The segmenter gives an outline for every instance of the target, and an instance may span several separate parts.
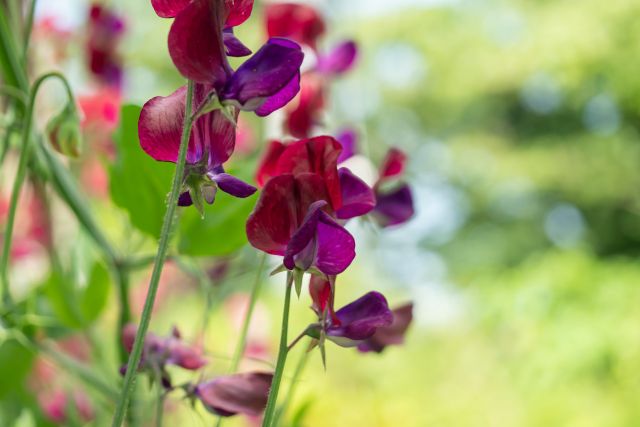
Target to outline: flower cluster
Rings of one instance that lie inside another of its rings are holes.
[[[248,197],[256,191],[254,187],[225,172],[223,165],[231,156],[235,148],[236,122],[240,110],[253,112],[259,116],[265,116],[287,104],[298,93],[300,86],[300,67],[304,56],[298,43],[282,38],[270,38],[258,51],[235,70],[229,65],[228,56],[247,56],[252,52],[234,36],[233,28],[243,23],[250,15],[254,0],[219,1],[199,0],[182,1],[154,0],[152,4],[159,17],[173,18],[168,40],[169,52],[176,67],[182,75],[195,82],[194,101],[195,119],[187,150],[187,161],[180,204],[184,206],[194,204],[200,211],[204,202],[213,203],[218,188],[236,197]],[[177,162],[181,134],[185,121],[186,87],[181,87],[167,97],[155,97],[144,105],[139,122],[139,135],[142,149],[157,161]]]
[[[156,381],[168,392],[178,388],[184,390],[188,399],[200,401],[206,409],[220,416],[231,416],[237,414],[252,416],[259,416],[266,403],[273,374],[265,372],[251,372],[217,377],[194,384],[187,383],[177,387],[173,385],[167,366],[171,365],[192,371],[199,371],[209,363],[200,350],[185,343],[181,338],[180,332],[174,327],[170,335],[166,339],[150,333],[146,335],[143,348],[143,353],[138,370],[147,374],[152,381]],[[124,329],[122,338],[125,349],[130,352],[132,348],[137,329],[137,325],[129,324]],[[126,365],[120,369],[123,376],[126,371]]]
[[[309,5],[296,3],[269,3],[265,10],[267,32],[270,37],[288,37],[309,48],[314,54],[314,61],[302,76],[300,95],[286,108],[286,130],[293,136],[299,138],[305,138],[310,136],[315,126],[321,124],[321,116],[326,104],[328,86],[334,78],[343,74],[351,69],[355,63],[357,55],[357,47],[354,41],[348,40],[339,43],[325,53],[318,48],[319,41],[325,30],[326,26],[319,12]]]
[[[311,273],[309,290],[318,322],[310,325],[305,331],[324,352],[325,338],[346,347],[357,347],[362,351],[382,351],[388,344],[400,344],[411,320],[411,306],[407,305],[396,311],[390,309],[384,296],[377,292],[370,292],[339,310],[334,310],[336,276],[345,271],[355,258],[355,239],[344,226],[348,220],[368,214],[383,227],[405,223],[413,214],[413,204],[410,189],[404,184],[398,184],[405,167],[406,156],[396,149],[390,150],[381,167],[379,177],[372,187],[345,166],[357,152],[355,131],[344,132],[337,138],[325,135],[310,137],[318,125],[331,79],[350,69],[355,61],[357,50],[355,43],[351,41],[341,43],[324,55],[318,47],[319,37],[324,33],[325,25],[319,13],[310,6],[290,3],[271,3],[266,6],[268,36],[290,37],[315,52],[315,64],[302,75],[302,88],[298,97],[285,108],[287,113],[285,127],[289,134],[302,139],[294,141],[271,141],[258,167],[256,181],[262,189],[258,202],[246,225],[248,239],[253,246],[267,253],[283,257],[282,270],[292,270],[298,293],[303,273]]]

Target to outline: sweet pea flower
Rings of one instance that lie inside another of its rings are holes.
[[[305,173],[298,176],[288,173],[271,178],[266,184],[254,209],[247,222],[246,230],[249,241],[254,247],[270,254],[284,256],[284,265],[291,270],[297,267],[305,271],[313,266],[325,274],[334,275],[344,271],[355,257],[355,242],[352,236],[339,224],[331,216],[324,183],[320,175],[313,173]]]
[[[69,400],[71,397],[74,412],[83,423],[88,423],[94,419],[95,415],[93,407],[85,394],[77,391],[72,393],[68,393],[60,389],[55,391],[50,395],[43,394],[38,399],[41,407],[46,418],[55,423],[59,424],[63,424],[69,421]]]
[[[196,119],[191,133],[187,150],[184,184],[185,189],[180,198],[180,205],[186,206],[196,202],[196,206],[201,209],[203,199],[212,204],[218,188],[236,197],[248,197],[256,191],[254,187],[226,173],[222,167],[232,154],[235,144],[235,126],[225,116],[221,110],[217,109],[202,115]],[[138,126],[141,148],[157,161],[176,162],[178,157],[186,102],[186,87],[182,87],[167,97],[154,97],[145,104],[140,115]],[[196,105],[205,101],[209,88],[204,85],[196,85],[194,97]],[[234,117],[237,117],[237,111],[233,111]]]
[[[321,176],[326,192],[326,200],[334,212],[334,216],[338,219],[344,220],[366,214],[375,206],[375,197],[371,189],[361,180],[345,168],[338,169],[338,160],[341,154],[341,144],[335,139],[329,136],[318,136],[313,138],[305,139],[286,144],[278,141],[272,141],[258,167],[256,178],[258,185],[263,185],[269,178],[282,174],[290,173],[297,175],[308,173],[313,173]]]
[[[414,206],[412,194],[410,187],[402,181],[406,166],[406,154],[397,148],[390,148],[387,153],[379,169],[378,177],[374,185],[376,204],[372,212],[372,217],[380,226],[385,227],[399,225],[406,222],[414,216]],[[352,130],[346,129],[339,134],[337,138],[342,147],[342,151],[338,161],[339,165],[357,154],[357,134]]]
[[[412,194],[410,187],[406,184],[397,182],[404,173],[406,162],[406,156],[403,152],[396,148],[391,148],[384,159],[380,169],[380,177],[374,187],[376,195],[377,203],[372,215],[379,225],[383,227],[398,225],[406,222],[414,216],[414,206]],[[395,184],[389,188],[389,183]]]
[[[158,16],[175,18],[170,30],[168,42],[170,55],[175,65],[184,77],[208,86],[210,91],[215,91],[215,102],[249,111],[253,111],[260,116],[265,116],[287,104],[299,91],[299,68],[304,57],[299,45],[292,41],[280,38],[272,38],[234,72],[227,61],[227,56],[245,56],[251,52],[233,34],[232,27],[239,25],[249,17],[253,4],[253,0],[227,0],[223,2],[206,0],[157,0],[151,2]]]
[[[269,391],[274,374],[263,372],[250,372],[218,377],[210,381],[199,384],[195,387],[194,396],[203,403],[206,409],[220,416],[226,417],[238,414],[242,414],[250,416],[259,416],[263,411],[267,403]]]
[[[162,338],[150,333],[146,335],[144,343],[142,356],[138,369],[141,371],[146,371],[153,375],[160,373],[163,386],[167,388],[171,388],[171,381],[165,366],[170,365],[178,366],[187,370],[198,370],[207,364],[207,360],[202,355],[201,351],[185,344],[181,339],[181,335],[175,327],[168,338]],[[122,343],[127,352],[131,352],[135,339],[137,326],[133,324],[127,324],[123,330]],[[123,375],[126,371],[126,365],[120,370]]]
[[[320,340],[320,346],[325,338],[343,347],[353,347],[362,344],[365,340],[369,339],[380,329],[392,325],[394,317],[384,296],[377,292],[370,292],[334,312],[333,307],[334,290],[330,281],[317,276],[312,276],[309,285],[309,291],[313,301],[312,308],[318,316],[319,322],[309,327],[306,332],[313,337]]]
[[[108,86],[119,89],[122,83],[122,61],[117,51],[119,41],[124,33],[125,28],[123,20],[112,11],[102,5],[97,4],[93,4],[90,9],[89,16],[88,35],[86,45],[89,69],[96,78]]]
[[[399,345],[404,343],[404,337],[413,319],[413,303],[408,303],[392,310],[393,316],[393,321],[391,325],[378,328],[373,335],[358,345],[358,350],[362,352],[372,352],[381,353],[388,345]]]
[[[372,191],[367,185],[346,169],[337,170],[337,162],[340,152],[340,145],[333,137],[321,136],[288,144],[277,142],[271,143],[257,173],[257,182],[265,184],[257,204],[247,223],[247,235],[251,244],[257,248],[271,254],[284,256],[283,263],[288,270],[298,269],[306,271],[313,267],[327,275],[336,275],[345,270],[355,257],[355,240],[339,222],[366,213],[376,205]]]
[[[265,7],[265,13],[267,33],[269,37],[286,37],[315,49],[318,39],[325,31],[325,23],[319,12],[314,8],[306,4],[294,3],[268,3]]]

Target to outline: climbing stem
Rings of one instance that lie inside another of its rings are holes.
[[[193,122],[193,118],[191,113],[194,89],[194,83],[189,80],[186,98],[185,116],[178,157],[171,190],[169,195],[167,208],[162,225],[159,244],[140,322],[136,335],[132,350],[130,354],[126,372],[120,397],[112,422],[112,427],[121,427],[127,410],[129,401],[133,389],[138,367],[142,353],[144,338],[149,326],[160,277],[165,261],[178,199],[182,185],[186,158],[187,148]]]

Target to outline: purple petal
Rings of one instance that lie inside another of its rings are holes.
[[[336,213],[337,219],[347,219],[367,214],[376,206],[376,199],[373,191],[366,183],[356,176],[347,168],[340,168],[338,172],[339,174],[343,205]]]
[[[374,217],[382,227],[392,226],[404,223],[413,217],[414,213],[414,208],[412,194],[408,185],[404,185],[389,193],[376,193],[377,203],[373,211]]]
[[[243,110],[254,111],[263,105],[269,97],[274,96],[289,84],[293,78],[297,75],[304,56],[299,45],[289,40],[278,38],[272,38],[257,52],[240,66],[229,80],[221,97],[224,100],[235,100]]]
[[[239,179],[227,173],[220,173],[215,175],[211,176],[212,180],[216,182],[219,188],[223,191],[235,197],[244,198],[248,197],[255,193],[257,190],[254,186],[250,185]]]
[[[367,339],[373,335],[378,328],[391,325],[393,321],[393,315],[384,296],[377,292],[369,292],[355,301],[343,307],[336,312],[336,317],[340,320],[340,325],[332,326],[327,330],[327,335],[332,337],[345,338],[356,341]]]
[[[321,200],[311,204],[307,214],[302,224],[299,228],[292,236],[287,246],[285,253],[283,262],[286,267],[291,270],[297,266],[303,270],[306,270],[313,265],[316,257],[317,249],[317,244],[315,239],[319,220],[322,208],[327,205],[327,201]]]
[[[222,38],[222,22],[224,5],[219,2],[214,2],[207,0],[192,0],[176,17],[170,29],[168,40],[169,53],[176,67],[183,76],[196,82],[213,84],[217,87],[226,81],[228,75],[231,71],[224,53],[224,46]]]
[[[357,135],[355,131],[351,129],[346,129],[339,133],[336,138],[342,146],[342,150],[338,159],[338,164],[343,162],[351,157],[356,154],[357,150]]]
[[[151,4],[158,16],[165,18],[172,18],[179,14],[190,2],[192,0],[151,0]]]
[[[347,230],[335,221],[323,211],[320,216],[317,228],[317,244],[318,246],[315,264],[319,270],[328,275],[336,275],[343,272],[351,263],[355,257],[355,240]]]
[[[319,72],[331,75],[337,75],[348,71],[354,64],[357,54],[357,47],[354,41],[345,41],[336,46],[331,52],[326,55],[319,58],[317,68]]]
[[[193,203],[190,195],[188,191],[180,194],[178,201],[178,206],[186,207],[187,206],[191,206]]]
[[[372,351],[378,353],[382,352],[386,346],[393,345],[398,345],[404,343],[404,337],[413,319],[413,303],[408,303],[393,310],[393,321],[391,325],[378,328],[374,335],[358,345],[358,350],[364,352]]]
[[[265,408],[273,376],[271,373],[265,373],[258,372],[254,373],[245,373],[219,377],[211,381],[198,385],[196,389],[196,395],[201,401],[207,409],[221,416],[228,416],[240,413],[251,416],[259,416]]]
[[[288,104],[298,93],[300,89],[300,73],[298,72],[285,86],[278,92],[272,96],[268,97],[265,101],[255,112],[258,116],[262,117],[266,116]]]
[[[250,49],[243,44],[239,39],[235,37],[234,33],[232,28],[227,28],[223,30],[223,39],[227,55],[234,57],[242,57],[250,55],[252,53]]]

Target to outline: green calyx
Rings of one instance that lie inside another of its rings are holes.
[[[58,113],[51,118],[47,124],[46,129],[46,133],[50,142],[52,147],[58,152],[69,157],[76,158],[80,156],[82,145],[82,139],[80,127],[80,119],[74,105],[69,103]]]

